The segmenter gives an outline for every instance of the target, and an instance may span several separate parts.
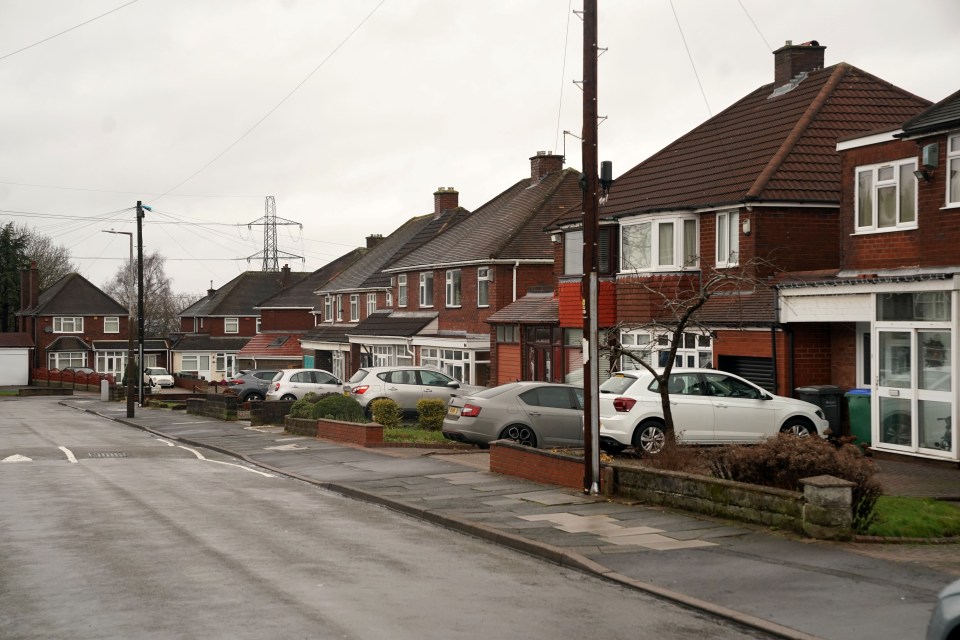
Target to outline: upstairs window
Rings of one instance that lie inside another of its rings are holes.
[[[949,136],[947,146],[947,168],[948,184],[947,205],[960,206],[960,134]]]
[[[336,319],[339,323],[343,321],[343,295],[336,295]]]
[[[235,318],[224,318],[224,333],[238,333],[239,329],[238,322],[238,318],[234,317]]]
[[[856,171],[856,231],[859,233],[916,228],[917,195],[916,178],[913,173],[916,168],[916,158],[911,158],[884,164],[858,167]]]
[[[434,276],[432,271],[427,272],[421,272],[419,275],[419,303],[420,307],[433,307],[433,288]]]
[[[716,217],[716,267],[733,267],[739,263],[739,212],[719,212]]]
[[[400,274],[397,276],[398,290],[398,307],[406,307],[408,299],[407,274]]]
[[[257,317],[255,321],[255,333],[260,335],[261,331],[261,318]]]
[[[359,294],[350,294],[350,321],[355,322],[359,321]]]
[[[333,305],[333,295],[326,295],[324,298],[324,307],[323,322],[334,322]]]
[[[493,280],[493,270],[489,267],[478,267],[477,272],[477,307],[488,307],[490,304],[490,284]]]
[[[83,317],[54,317],[53,322],[53,329],[54,333],[83,333]]]
[[[445,286],[446,298],[446,307],[461,307],[461,269],[446,270],[446,282]]]
[[[564,267],[563,271],[564,275],[582,275],[583,271],[583,232],[579,230],[564,233],[563,238],[563,251]]]
[[[104,333],[120,333],[119,317],[104,317]]]
[[[695,216],[682,215],[660,217],[634,222],[624,222],[621,231],[621,271],[674,271],[697,266],[697,249],[699,245],[697,221]]]
[[[368,293],[366,301],[366,313],[368,317],[377,311],[377,293]]]

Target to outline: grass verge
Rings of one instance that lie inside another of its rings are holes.
[[[876,505],[877,519],[867,530],[867,535],[891,537],[934,538],[955,537],[960,536],[960,506],[948,502],[925,498],[918,498],[895,496],[880,496]]]
[[[17,396],[18,394],[18,390],[16,389],[0,389],[0,396]]]
[[[427,430],[416,427],[404,426],[399,427],[389,428],[384,428],[384,441],[389,442],[405,442],[419,444],[429,444],[450,443],[445,439],[440,431]]]

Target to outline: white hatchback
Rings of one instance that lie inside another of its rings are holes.
[[[266,401],[285,400],[298,400],[303,398],[307,393],[312,392],[317,394],[334,393],[343,393],[342,381],[333,374],[327,371],[319,369],[286,369],[278,372],[269,385],[266,395]]]
[[[672,369],[668,382],[672,417],[679,442],[695,444],[721,444],[757,442],[781,432],[787,432],[802,436],[817,435],[827,437],[829,424],[820,408],[808,402],[772,394],[748,381],[729,373],[708,369]],[[658,382],[648,370],[617,372],[600,386],[600,439],[602,448],[615,452],[632,445],[638,452],[656,453],[664,446],[666,434]]]

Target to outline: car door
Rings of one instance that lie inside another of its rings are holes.
[[[265,395],[269,390],[271,382],[278,372],[279,371],[259,371],[251,375],[251,385],[258,389],[261,394]]]
[[[714,423],[715,441],[724,443],[755,442],[776,433],[778,429],[775,404],[766,398],[767,394],[757,387],[739,378],[719,372],[703,373],[714,409]]]
[[[300,399],[307,393],[313,390],[312,376],[310,371],[299,371],[291,375],[289,381],[289,393],[291,393]]]
[[[382,395],[394,400],[402,409],[408,412],[416,411],[418,402],[422,394],[416,370],[410,369],[395,369],[378,374],[383,388]]]
[[[559,446],[583,446],[583,427],[582,390],[548,385],[543,385],[526,391],[518,395],[520,402],[540,439],[538,445],[542,447]],[[573,392],[580,391],[579,397]]]
[[[313,387],[314,392],[321,395],[329,393],[340,393],[342,390],[342,384],[337,378],[330,373],[322,370],[311,370]]]
[[[443,373],[427,370],[418,370],[421,388],[421,399],[438,399],[443,401],[446,406],[451,397],[458,395],[458,388],[448,386],[450,382],[456,381]]]
[[[675,432],[681,441],[695,443],[709,443],[715,440],[714,431],[715,411],[711,399],[703,393],[702,381],[698,372],[672,373],[668,380],[671,411]],[[656,391],[658,387],[654,385],[651,391]]]

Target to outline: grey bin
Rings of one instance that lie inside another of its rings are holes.
[[[825,417],[829,421],[830,428],[835,435],[841,435],[842,421],[841,402],[844,392],[837,385],[811,385],[794,389],[798,399],[811,403],[821,408]]]

